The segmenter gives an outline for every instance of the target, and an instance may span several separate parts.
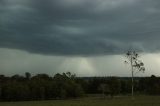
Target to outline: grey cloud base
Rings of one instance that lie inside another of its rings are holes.
[[[116,54],[120,54],[130,49],[146,52],[155,52],[160,50],[159,36],[160,32],[160,20],[159,22],[160,17],[159,13],[160,11],[159,4],[160,6],[160,1],[156,0],[153,1],[149,0],[56,0],[41,0],[37,1],[29,0],[0,0],[0,48],[13,48],[23,50],[30,52],[42,54],[57,55],[71,55],[69,56],[78,55],[88,56],[97,55]]]

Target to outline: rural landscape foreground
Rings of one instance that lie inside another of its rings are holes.
[[[127,97],[118,97],[113,99],[109,99],[105,98],[107,99],[97,98],[84,98],[72,100],[57,100],[41,101],[37,101],[21,102],[0,102],[0,106],[159,106],[160,104],[160,96],[139,96],[135,97],[135,100],[131,100],[131,98],[126,96]]]

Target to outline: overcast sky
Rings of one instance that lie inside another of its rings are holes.
[[[130,76],[129,67],[124,64],[125,57],[124,55],[127,50],[135,50],[139,52],[141,56],[140,57],[144,62],[147,71],[143,74],[138,74],[141,76],[160,75],[160,24],[160,0],[37,0],[0,0],[0,74],[7,74],[11,75],[16,74],[23,74],[26,72],[30,72],[34,74],[39,73],[45,73],[50,74],[60,73],[68,71],[75,73],[79,76]]]

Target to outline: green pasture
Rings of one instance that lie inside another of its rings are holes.
[[[41,101],[33,101],[17,102],[0,102],[0,106],[160,106],[160,96],[138,96],[134,98],[134,100],[131,99],[132,98],[127,96],[123,97],[116,97],[112,99],[110,98],[104,98],[106,99],[93,97],[87,98],[65,100],[57,100]]]

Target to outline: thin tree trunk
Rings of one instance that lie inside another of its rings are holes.
[[[134,94],[134,75],[133,64],[132,55],[131,58],[131,67],[132,79],[132,92],[131,90],[132,96],[132,100],[134,97],[133,98]]]
[[[134,79],[133,70],[133,66],[132,69],[132,99],[134,95]]]

